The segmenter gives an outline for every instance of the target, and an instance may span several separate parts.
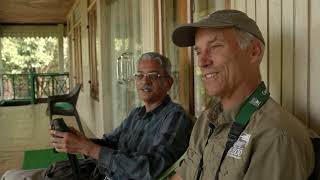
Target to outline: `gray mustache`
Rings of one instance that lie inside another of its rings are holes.
[[[145,90],[152,90],[152,86],[148,85],[142,85],[144,86],[140,89]]]

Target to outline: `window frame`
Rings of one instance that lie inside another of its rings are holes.
[[[97,8],[96,1],[92,1],[92,4],[89,5],[87,14],[88,16],[88,27],[87,25],[88,30],[88,34],[89,52],[89,58],[90,78],[90,82],[89,80],[90,86],[90,96],[94,99],[99,101],[99,89],[98,72],[97,53],[97,48],[96,44],[97,36]]]
[[[75,24],[73,28],[73,44],[74,44],[73,48],[74,54],[73,52],[74,58],[74,66],[75,64],[74,71],[75,69],[74,74],[75,83],[83,84],[83,75],[82,58],[82,52],[81,35],[81,23],[79,22]]]

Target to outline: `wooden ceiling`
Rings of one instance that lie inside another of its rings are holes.
[[[66,18],[67,14],[71,8],[75,0],[0,0],[0,24],[53,24],[66,23]]]

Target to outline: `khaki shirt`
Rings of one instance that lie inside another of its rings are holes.
[[[219,175],[219,180],[238,180],[242,179],[247,180],[307,180],[313,169],[314,163],[314,155],[313,148],[307,128],[296,118],[291,114],[286,111],[278,104],[274,100],[270,98],[263,106],[252,115],[248,124],[238,140],[229,151],[222,164]],[[196,180],[199,169],[200,160],[203,156],[203,169],[199,179],[204,180],[214,180],[215,175],[225,148],[228,134],[233,121],[240,108],[240,105],[227,112],[222,112],[221,103],[215,103],[211,108],[203,112],[197,121],[193,130],[187,151],[187,155],[185,159],[177,170],[177,173],[185,180]],[[208,140],[210,128],[208,123],[212,123],[215,127],[212,134]]]

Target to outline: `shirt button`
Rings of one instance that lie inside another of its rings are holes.
[[[192,150],[190,153],[191,158],[192,157],[194,156],[194,152]]]

